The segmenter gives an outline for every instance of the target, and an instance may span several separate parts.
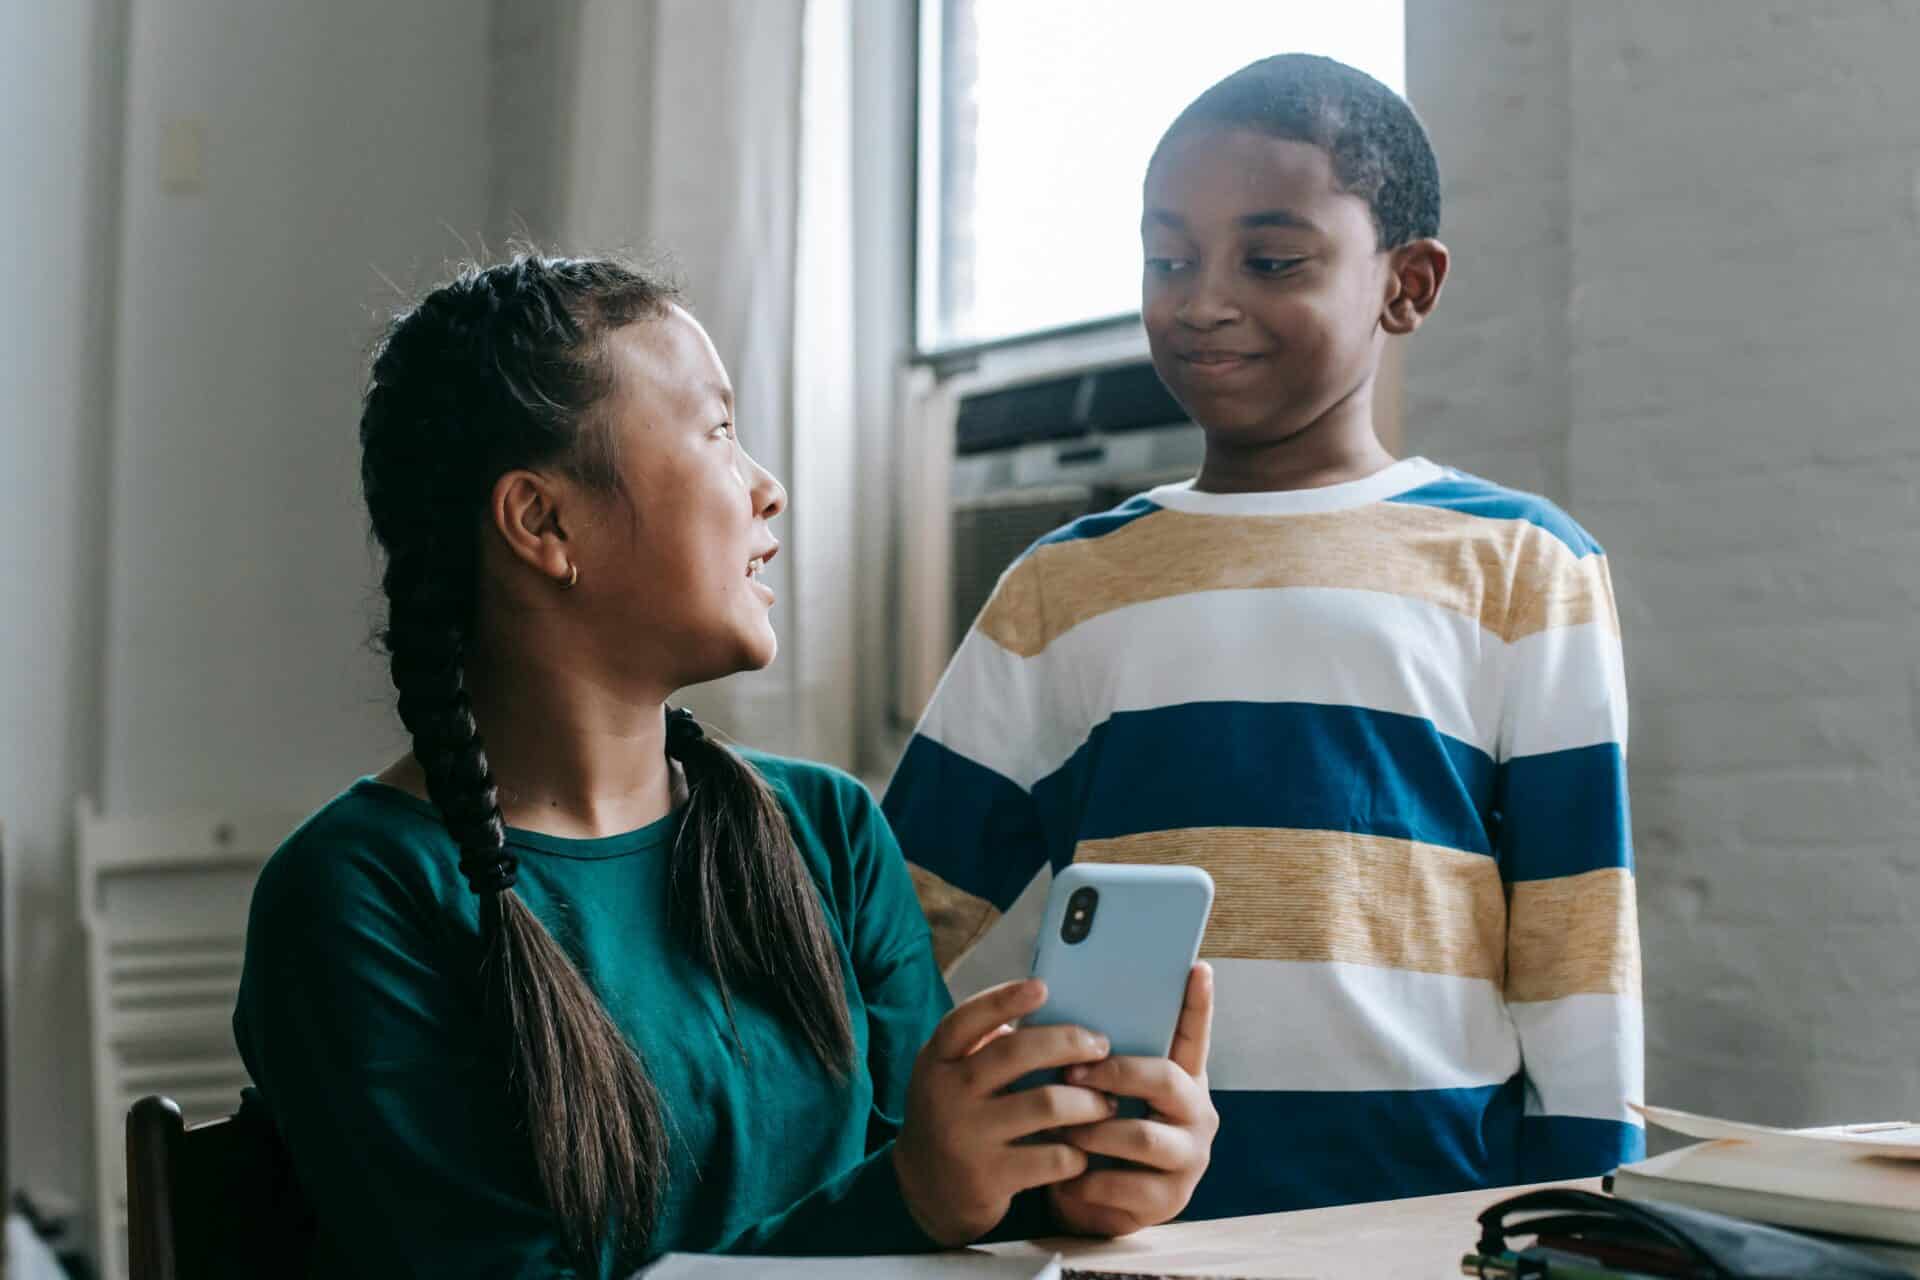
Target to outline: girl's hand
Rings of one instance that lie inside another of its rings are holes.
[[[1108,1094],[1144,1099],[1152,1112],[1147,1119],[1109,1119],[1064,1132],[1060,1136],[1083,1152],[1121,1158],[1141,1167],[1095,1170],[1049,1188],[1049,1199],[1058,1218],[1072,1232],[1115,1237],[1170,1220],[1186,1206],[1209,1161],[1211,1144],[1220,1124],[1209,1094],[1206,1072],[1213,1010],[1213,976],[1210,966],[1200,962],[1190,973],[1183,1008],[1169,1058],[1112,1057],[1094,1065],[1070,1069],[1067,1080]]]
[[[1056,1026],[1009,1030],[1007,1024],[1039,1008],[1046,1001],[1044,984],[1032,979],[989,988],[956,1007],[943,1019],[917,1058],[909,1086],[905,1120],[892,1152],[896,1173],[909,1209],[922,1231],[944,1246],[968,1244],[998,1224],[1019,1191],[1077,1177],[1088,1164],[1083,1151],[1054,1137],[1029,1142],[1034,1136],[1067,1127],[1091,1125],[1114,1116],[1117,1104],[1095,1088],[1053,1084],[1004,1094],[1001,1090],[1032,1071],[1101,1062],[1109,1052],[1105,1039],[1078,1027]]]

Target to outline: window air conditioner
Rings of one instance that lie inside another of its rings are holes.
[[[923,366],[910,369],[905,389],[906,435],[902,443],[900,620],[893,703],[897,728],[917,722],[947,663],[1004,570],[1036,539],[1084,514],[1107,509],[1146,489],[1195,475],[1203,454],[1203,438],[1164,389],[1148,362],[1144,334],[1137,324],[1126,329],[980,354],[961,372]]]

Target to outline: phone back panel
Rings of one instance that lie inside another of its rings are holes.
[[[1046,982],[1049,996],[1044,1007],[1024,1020],[1026,1025],[1076,1024],[1107,1036],[1116,1055],[1165,1056],[1170,1049],[1191,968],[1197,955],[1212,902],[1213,884],[1207,873],[1197,867],[1078,864],[1069,865],[1054,879],[1035,951],[1034,974]],[[1066,943],[1061,932],[1070,897],[1078,888],[1091,885],[1099,894],[1089,934],[1079,943]]]

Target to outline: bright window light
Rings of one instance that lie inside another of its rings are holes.
[[[1403,0],[923,0],[919,198],[917,343],[922,351],[936,351],[1131,315],[1138,312],[1140,185],[1152,147],[1179,110],[1209,84],[1260,56],[1285,51],[1317,52],[1357,66],[1400,92],[1404,89]]]

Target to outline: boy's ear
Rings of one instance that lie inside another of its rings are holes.
[[[1412,333],[1436,306],[1448,272],[1450,257],[1447,248],[1437,239],[1425,238],[1412,241],[1390,251],[1387,292],[1381,315],[1381,325],[1389,333],[1400,337]]]

